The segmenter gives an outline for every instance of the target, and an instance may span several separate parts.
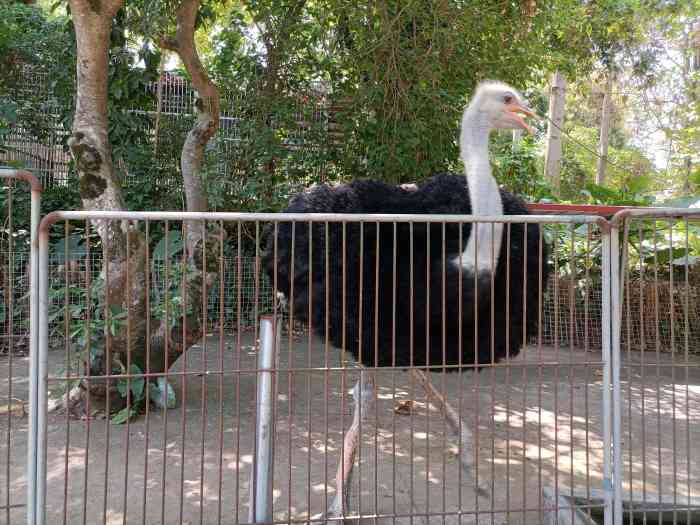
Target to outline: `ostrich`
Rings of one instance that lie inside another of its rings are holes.
[[[364,367],[410,366],[412,372],[434,402],[438,404],[454,429],[462,435],[462,466],[470,471],[468,432],[459,417],[430,382],[424,370],[452,371],[483,366],[518,354],[524,341],[537,332],[539,292],[547,283],[546,247],[541,244],[540,226],[533,224],[474,223],[378,223],[370,220],[365,222],[294,224],[284,221],[268,228],[263,267],[282,298],[290,299],[294,317],[309,323],[316,334],[349,353]],[[438,174],[417,185],[392,186],[379,181],[361,180],[335,186],[317,185],[293,197],[285,213],[365,213],[456,214],[488,216],[529,214],[523,200],[499,188],[491,172],[488,149],[489,133],[494,129],[529,129],[520,114],[532,115],[514,89],[499,82],[480,83],[461,121],[460,149],[467,176]],[[373,396],[374,376],[365,370],[352,391],[355,401],[353,421],[347,432],[336,478],[336,494],[328,514],[342,516],[348,506],[350,481],[361,418]]]

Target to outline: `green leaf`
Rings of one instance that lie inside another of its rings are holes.
[[[122,379],[117,382],[117,389],[122,398],[126,398],[127,394],[128,382],[126,379]]]
[[[141,377],[132,377],[131,382],[131,389],[133,396],[133,401],[141,401],[144,396],[145,378]],[[130,373],[133,375],[140,375],[144,372],[136,365],[132,364],[130,368]]]
[[[166,243],[166,237],[164,237],[160,240],[153,251],[153,260],[163,260],[171,258],[182,250],[184,246],[184,243],[180,232],[176,230],[177,231],[169,231]],[[167,248],[167,254],[166,251],[166,246]]]
[[[156,384],[151,383],[150,386],[151,391],[150,394],[150,398],[156,406],[162,409],[171,409],[176,407],[176,398],[175,393],[171,385],[168,383],[166,378],[161,376],[157,380]],[[162,394],[167,391],[167,396]]]
[[[138,410],[134,407],[125,407],[114,415],[113,415],[111,419],[112,423],[117,424],[124,424],[138,413]]]

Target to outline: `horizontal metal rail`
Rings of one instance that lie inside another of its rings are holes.
[[[700,219],[700,208],[648,208],[644,209],[626,209],[615,214],[610,221],[612,225],[620,226],[625,220],[635,218],[646,218],[650,219],[659,218],[689,218]]]
[[[596,215],[515,215],[493,216],[418,214],[350,214],[328,213],[254,213],[232,212],[142,212],[120,211],[55,211],[46,215],[41,222],[41,229],[61,220],[143,220],[166,221],[228,221],[303,222],[410,222],[433,223],[465,223],[470,222],[493,223],[535,223],[558,224],[566,223],[585,224],[597,224],[604,229],[608,227],[608,221]]]

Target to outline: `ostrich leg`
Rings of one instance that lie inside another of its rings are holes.
[[[339,517],[345,514],[349,504],[352,474],[355,454],[360,437],[360,426],[367,416],[374,398],[374,386],[375,382],[374,373],[361,370],[359,380],[352,389],[352,395],[354,400],[353,417],[352,423],[344,437],[343,454],[336,475],[336,494],[328,511],[329,517]]]
[[[411,372],[425,390],[428,397],[439,409],[442,412],[453,431],[457,436],[460,442],[460,461],[465,473],[468,477],[472,478],[473,474],[473,456],[476,452],[473,445],[471,433],[465,423],[447,401],[443,395],[434,387],[426,373],[422,370],[414,368]],[[475,489],[478,495],[489,497],[488,491],[476,485]]]

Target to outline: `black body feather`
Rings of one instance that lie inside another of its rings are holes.
[[[466,246],[471,229],[468,223],[461,225],[414,223],[412,227],[406,223],[345,223],[314,223],[310,230],[308,223],[279,222],[275,253],[274,226],[267,231],[264,267],[269,278],[291,303],[295,319],[310,322],[313,331],[336,347],[350,351],[365,366],[407,366],[482,365],[518,354],[525,338],[536,335],[541,304],[540,291],[544,292],[549,271],[546,246],[541,242],[540,225],[527,224],[527,251],[524,242],[525,224],[504,226],[501,252],[493,281],[490,277],[476,281],[474,274],[460,269],[453,261]],[[443,174],[427,179],[414,192],[368,179],[333,187],[319,185],[294,197],[285,211],[292,213],[371,213],[470,214],[471,210],[465,176]],[[525,202],[502,190],[504,214],[528,214]],[[292,242],[294,246],[294,261],[292,277]]]

